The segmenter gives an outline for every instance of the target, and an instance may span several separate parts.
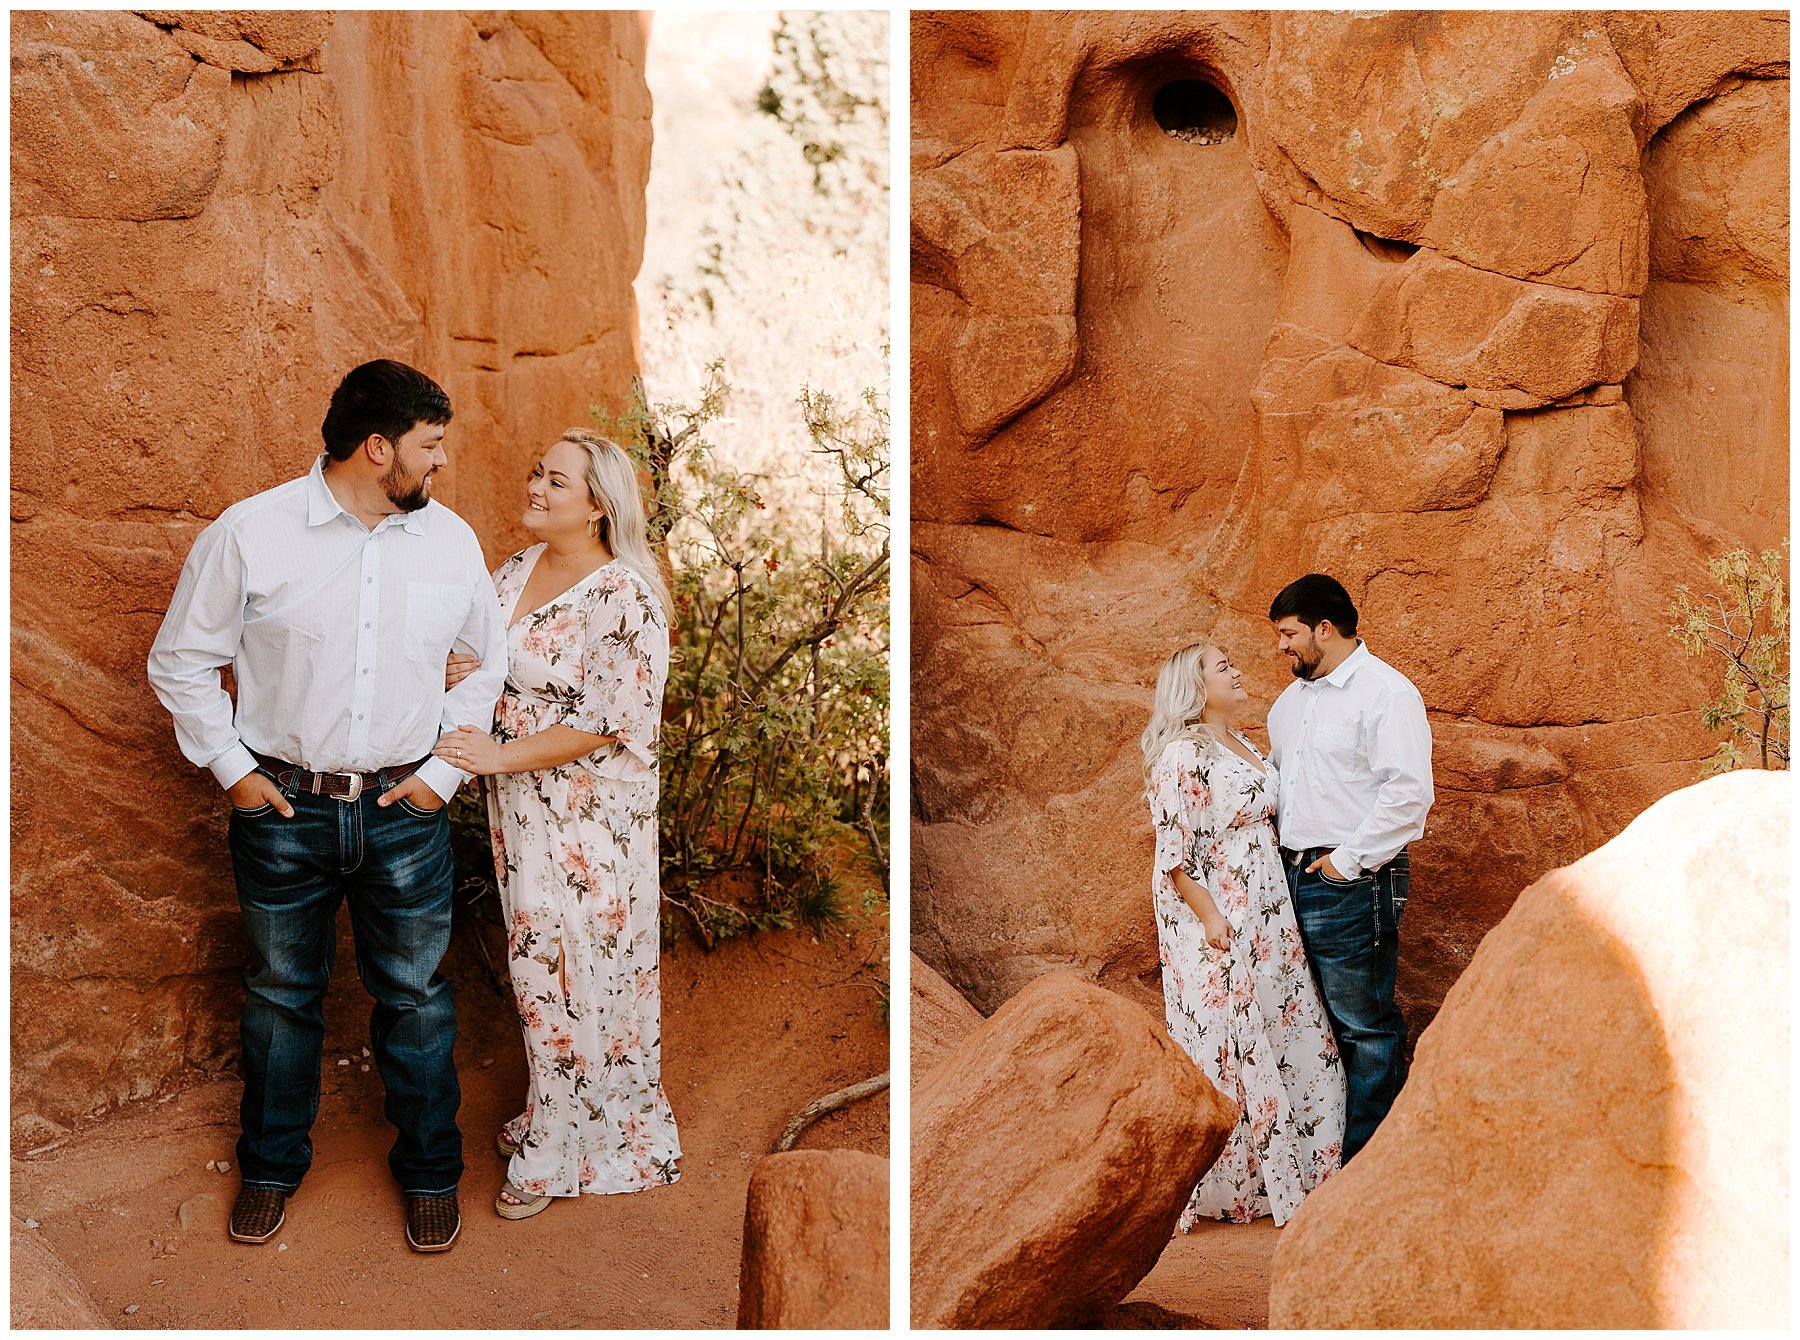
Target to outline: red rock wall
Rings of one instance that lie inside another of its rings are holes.
[[[988,14],[916,14],[913,25],[913,587],[914,949],[988,1012],[1045,969],[1067,966],[1134,994],[1159,993],[1137,741],[1161,658],[1202,635],[1231,648],[1263,710],[1290,678],[1265,621],[1275,591],[1303,571],[1332,571],[1358,601],[1369,646],[1419,684],[1433,722],[1438,800],[1415,859],[1400,991],[1416,1034],[1521,887],[1605,842],[1654,799],[1691,782],[1712,746],[1697,717],[1713,685],[1664,635],[1674,585],[1703,579],[1702,557],[1732,544],[1773,545],[1787,534],[1787,19],[1782,13]],[[1151,114],[1157,90],[1188,76],[1211,80],[1235,106],[1236,136],[1208,146],[1169,137]]]
[[[356,362],[388,355],[416,364],[444,384],[457,411],[441,498],[471,520],[495,562],[523,541],[515,519],[530,454],[597,402],[618,409],[637,365],[633,281],[641,255],[650,142],[644,19],[627,13],[16,13],[12,16],[13,1138],[28,1142],[97,1107],[167,1089],[185,1067],[217,1069],[234,1061],[243,949],[224,847],[224,800],[206,775],[184,762],[144,675],[144,659],[193,536],[230,502],[305,471],[320,448],[318,427],[335,381]]]

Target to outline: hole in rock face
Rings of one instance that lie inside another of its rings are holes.
[[[1404,262],[1419,251],[1418,245],[1400,240],[1383,238],[1357,229],[1355,233],[1362,246],[1372,255],[1383,260],[1396,263]]]
[[[1219,144],[1234,137],[1237,129],[1237,115],[1229,98],[1213,84],[1199,79],[1188,78],[1172,81],[1160,89],[1153,100],[1152,111],[1159,126],[1172,138],[1199,145]]]

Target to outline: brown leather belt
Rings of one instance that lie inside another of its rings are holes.
[[[322,795],[348,802],[358,799],[365,788],[378,788],[398,782],[418,769],[425,762],[425,758],[373,772],[312,772],[292,763],[251,751],[254,758],[275,777],[277,784],[285,790],[291,786],[314,795]]]

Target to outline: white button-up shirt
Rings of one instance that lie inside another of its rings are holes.
[[[1362,642],[1329,674],[1314,680],[1295,680],[1277,699],[1268,716],[1272,762],[1278,770],[1277,822],[1282,846],[1291,850],[1330,848],[1331,864],[1347,879],[1386,864],[1408,843],[1421,836],[1434,795],[1431,771],[1431,735],[1421,695],[1404,675],[1374,656]]]
[[[417,511],[386,516],[372,531],[340,505],[324,480],[322,455],[308,475],[234,504],[198,536],[188,557],[148,660],[149,681],[173,718],[178,745],[190,761],[210,768],[221,786],[228,788],[257,767],[251,750],[314,770],[367,772],[415,761],[428,754],[442,732],[467,723],[488,731],[506,673],[505,629],[478,540],[467,523],[436,501]],[[467,774],[434,757],[418,770],[422,780],[447,801]],[[479,656],[483,665],[446,694],[444,661],[452,648]],[[218,671],[231,664],[237,687],[236,719]]]

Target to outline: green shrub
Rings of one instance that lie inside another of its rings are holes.
[[[857,847],[873,873],[863,910],[886,903],[889,847],[887,411],[877,392],[847,410],[827,395],[803,388],[798,401],[814,451],[832,466],[831,508],[820,517],[800,517],[791,499],[776,507],[761,495],[758,478],[723,465],[704,432],[721,414],[729,390],[716,363],[697,406],[646,406],[641,385],[624,416],[594,415],[638,460],[654,483],[651,536],[667,546],[675,607],[660,753],[662,886],[666,904],[685,918],[706,945],[750,929],[839,924],[849,915],[843,869],[847,847]],[[485,808],[469,787],[451,809],[460,898],[481,919],[499,920]]]
[[[799,498],[765,499],[763,479],[727,466],[705,436],[730,394],[716,362],[697,405],[646,405],[641,385],[632,408],[605,426],[644,464],[655,487],[651,534],[667,544],[676,607],[661,749],[663,889],[666,902],[685,915],[707,944],[754,926],[831,923],[843,916],[835,869],[847,829],[860,834],[885,896],[888,836],[888,419],[884,399],[872,390],[851,408],[804,388],[798,400],[814,453],[830,465],[832,482],[819,516],[802,515]]]

